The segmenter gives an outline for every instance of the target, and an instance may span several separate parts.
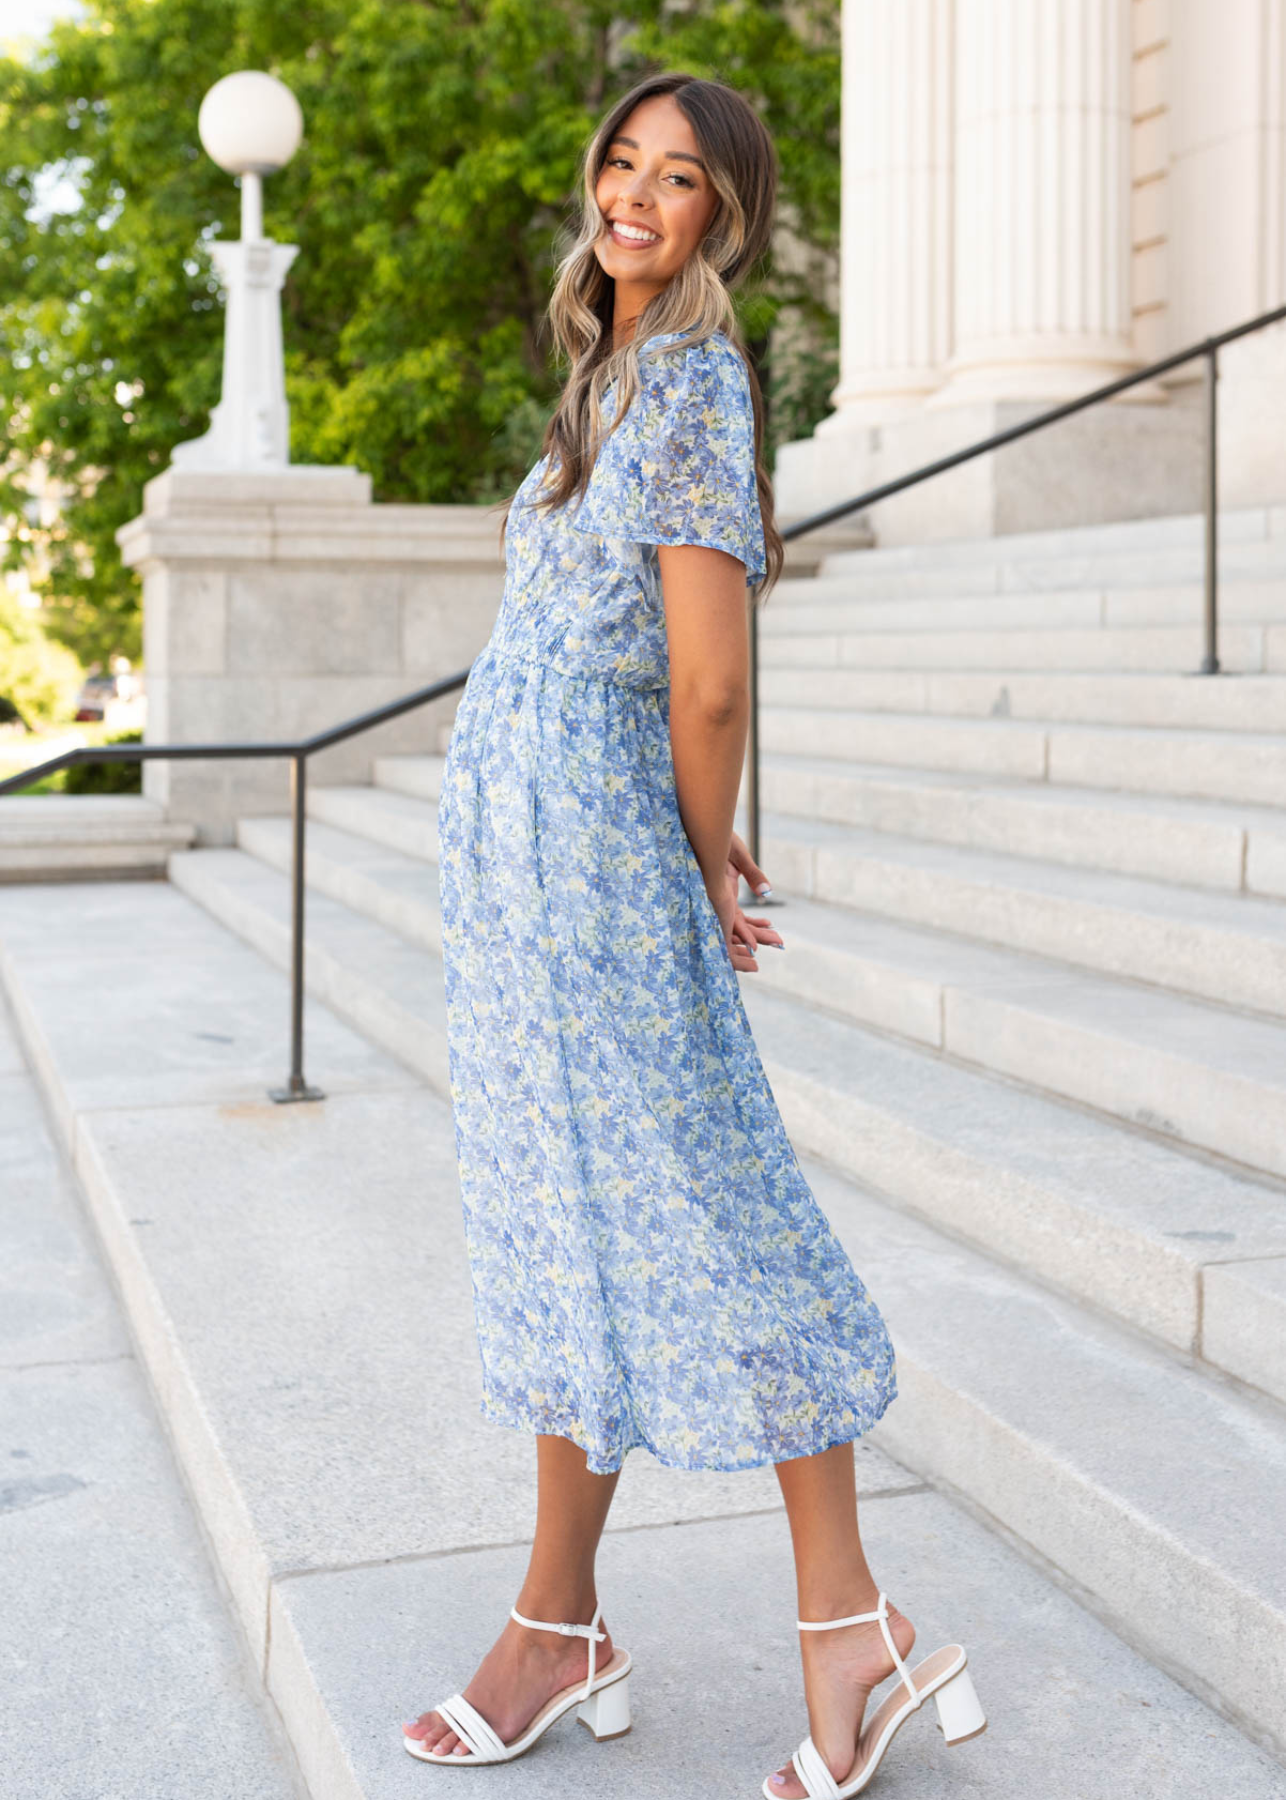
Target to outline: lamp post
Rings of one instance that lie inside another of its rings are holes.
[[[171,459],[176,468],[195,470],[264,471],[289,466],[289,415],[285,391],[280,305],[280,290],[298,248],[264,238],[262,219],[262,177],[285,166],[302,140],[303,118],[297,99],[283,83],[263,72],[245,70],[221,78],[204,96],[197,119],[203,148],[222,169],[241,177],[241,241],[213,243],[210,253],[227,295],[221,400],[212,411],[210,428],[203,436],[174,446]]]

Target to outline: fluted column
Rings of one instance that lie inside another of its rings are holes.
[[[970,400],[1055,398],[1082,391],[1131,367],[1129,164],[1130,0],[956,0],[954,339],[949,381],[934,404]]]
[[[837,410],[818,434],[843,433],[855,422],[891,417],[915,404],[940,381],[950,346],[952,12],[956,0],[844,0],[842,41],[841,378],[830,399]]]

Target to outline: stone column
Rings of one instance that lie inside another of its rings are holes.
[[[845,0],[843,19],[841,263],[841,377],[831,399],[837,411],[818,432],[844,436],[856,423],[885,420],[919,401],[938,384],[950,348],[952,23],[955,0]]]
[[[1138,365],[1131,348],[1130,273],[1130,0],[956,0],[954,343],[949,380],[932,404],[953,405],[974,399],[1054,400],[1085,391]]]

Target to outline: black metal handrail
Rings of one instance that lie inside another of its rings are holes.
[[[291,762],[292,857],[291,962],[291,1066],[285,1087],[269,1090],[272,1098],[281,1103],[325,1098],[322,1091],[307,1084],[303,1066],[303,1041],[306,781],[308,757],[437,699],[465,685],[469,672],[468,668],[345,722],[293,743],[274,743],[80,746],[0,782],[0,796],[22,790],[60,770],[78,764],[107,761],[214,760],[289,758]]]
[[[784,541],[792,540],[1050,426],[1202,357],[1204,361],[1203,413],[1204,417],[1204,644],[1202,662],[1196,673],[1210,675],[1222,673],[1217,652],[1218,606],[1217,545],[1217,405],[1218,351],[1226,345],[1286,319],[1285,304],[1198,342],[943,457],[786,526],[780,533]],[[757,608],[750,607],[751,698],[747,766],[748,847],[757,863],[760,844],[760,770]]]
[[[296,743],[81,746],[0,782],[0,795],[19,792],[63,768],[88,762],[260,758],[284,757],[291,760],[292,857],[291,990],[291,1068],[285,1087],[269,1091],[277,1102],[321,1099],[322,1092],[306,1084],[303,1066],[303,1031],[306,789],[308,757],[465,686],[469,668]],[[1224,345],[1286,319],[1285,304],[919,468],[784,527],[781,538],[790,541],[1144,383],[1200,357],[1205,359],[1205,550],[1204,595],[1205,653],[1199,674],[1220,673],[1217,651],[1217,355]],[[748,848],[757,863],[760,845],[760,776],[757,608],[750,606],[750,702],[747,779]]]

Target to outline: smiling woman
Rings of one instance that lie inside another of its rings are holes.
[[[839,1794],[836,1776],[865,1782],[892,1731],[927,1694],[964,1676],[959,1645],[905,1672],[914,1627],[875,1588],[858,1535],[852,1447],[897,1397],[894,1351],[882,1317],[812,1193],[784,1130],[737,985],[781,934],[738,904],[740,878],[763,895],[767,879],[732,828],[749,723],[748,590],[771,585],[783,561],[762,454],[762,405],[730,293],[768,245],[777,171],[772,141],[749,101],[724,85],[672,73],[650,79],[617,104],[587,146],[580,220],[548,308],[553,334],[572,366],[540,458],[509,503],[504,596],[490,640],[474,663],[452,727],[438,807],[440,903],[452,1103],[481,1362],[484,1417],[536,1436],[538,1527],[518,1606],[467,1689],[403,1727],[406,1750],[437,1764],[511,1760],[573,1706],[599,1739],[628,1731],[630,1658],[604,1627],[593,1576],[597,1546],[627,1453],[638,1447],[675,1470],[738,1470],[774,1463],[789,1512],[803,1614],[843,1628],[804,1657],[814,1740],[763,1790],[772,1798]],[[875,1746],[858,1736],[867,1691],[897,1669],[914,1696],[886,1701]],[[951,1731],[969,1712],[957,1685]]]

